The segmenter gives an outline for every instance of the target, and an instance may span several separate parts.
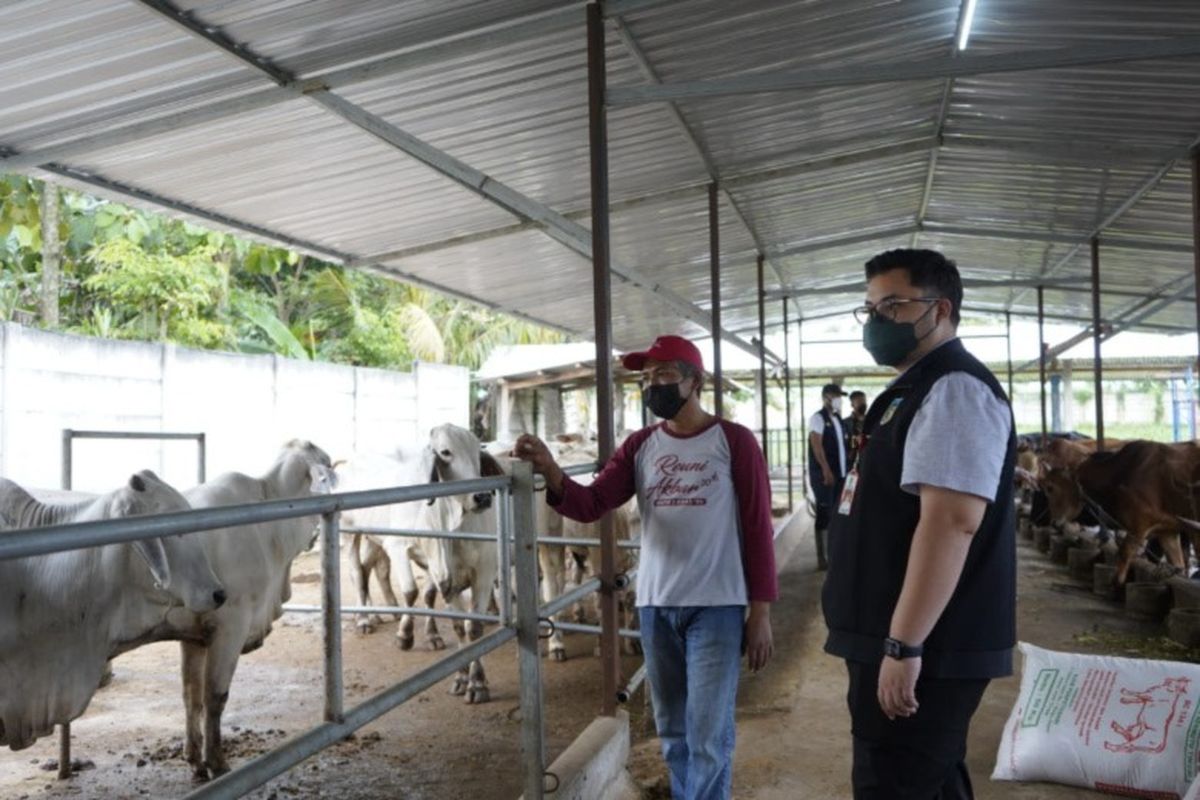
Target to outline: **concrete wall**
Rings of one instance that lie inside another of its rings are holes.
[[[433,426],[447,421],[466,426],[469,418],[469,376],[466,368],[422,363],[411,373],[292,360],[280,357],[195,351],[162,344],[116,341],[45,332],[0,322],[0,474],[32,487],[53,488],[60,486],[62,428],[162,432],[204,432],[207,436],[209,477],[231,469],[258,475],[270,466],[281,444],[292,438],[309,438],[336,458],[381,451],[404,442],[419,442]],[[107,491],[135,470],[149,467],[180,488],[196,483],[196,445],[192,442],[75,440],[73,462],[73,487],[84,491]]]

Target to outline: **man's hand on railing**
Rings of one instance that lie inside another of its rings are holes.
[[[536,472],[545,476],[547,487],[553,495],[561,497],[563,490],[563,473],[546,444],[536,436],[529,434],[522,434],[517,440],[510,454],[511,456],[531,463]]]

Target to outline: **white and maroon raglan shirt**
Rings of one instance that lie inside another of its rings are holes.
[[[549,502],[564,516],[584,522],[592,522],[636,493],[641,515],[641,549],[636,586],[638,606],[706,606],[745,605],[750,601],[775,601],[777,597],[769,482],[759,444],[749,428],[724,420],[717,420],[699,431],[688,435],[674,434],[662,423],[637,431],[624,442],[588,487],[564,476],[562,497],[548,496]]]

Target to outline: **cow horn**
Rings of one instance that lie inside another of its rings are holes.
[[[129,485],[135,492],[146,492],[146,486],[143,478],[139,475],[135,474],[130,477]]]

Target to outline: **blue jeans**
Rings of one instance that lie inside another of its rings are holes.
[[[715,607],[643,607],[639,609],[642,640],[656,726],[671,779],[673,800],[721,800],[731,797],[732,761],[735,739],[734,715],[745,619],[745,606],[719,606]]]

